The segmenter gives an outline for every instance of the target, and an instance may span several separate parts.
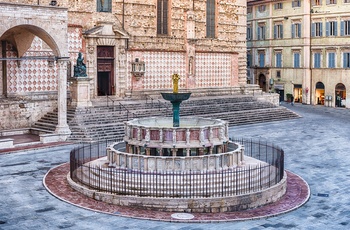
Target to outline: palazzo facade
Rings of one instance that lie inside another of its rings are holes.
[[[247,74],[249,82],[259,84],[263,91],[279,92],[282,100],[289,100],[293,94],[295,102],[316,105],[321,105],[333,107],[350,107],[349,93],[350,83],[350,50],[349,46],[350,28],[350,0],[283,0],[279,1],[253,0],[248,0],[247,13]]]

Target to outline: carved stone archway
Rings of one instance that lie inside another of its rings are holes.
[[[67,122],[67,62],[69,61],[68,48],[68,39],[67,35],[68,21],[68,13],[66,8],[52,7],[48,7],[36,5],[28,5],[5,3],[0,3],[0,10],[7,13],[0,15],[0,20],[7,23],[0,23],[0,40],[3,42],[9,42],[14,46],[17,52],[17,60],[23,59],[23,55],[28,49],[36,36],[43,40],[52,50],[54,55],[54,59],[57,63],[58,95],[58,123],[55,132],[60,135],[60,140],[64,140],[69,136],[70,132]],[[7,57],[3,56],[0,61],[6,61]]]

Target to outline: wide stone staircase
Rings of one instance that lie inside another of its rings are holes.
[[[89,142],[103,140],[110,140],[121,139],[124,135],[124,121],[135,118],[165,116],[172,117],[172,107],[171,103],[160,99],[151,99],[146,100],[133,100],[115,101],[106,106],[106,103],[95,103],[94,107],[80,108],[68,108],[67,115],[67,120],[72,133],[69,139],[70,141],[85,142]],[[180,117],[190,116],[198,116],[202,117],[220,119],[228,121],[230,126],[234,126],[254,123],[275,121],[298,118],[301,116],[282,106],[276,106],[268,102],[257,101],[256,97],[250,96],[231,96],[222,97],[192,97],[188,100],[183,102],[180,107]],[[35,123],[31,128],[38,133],[47,133],[54,132],[58,120],[57,110],[47,114]]]

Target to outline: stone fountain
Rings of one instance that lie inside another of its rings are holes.
[[[168,117],[150,117],[130,120],[125,123],[125,132],[124,141],[111,144],[107,148],[107,156],[93,160],[80,166],[73,166],[71,174],[75,181],[69,180],[73,188],[95,199],[123,206],[134,206],[146,209],[177,212],[221,212],[241,210],[258,207],[262,205],[275,202],[286,193],[286,179],[283,169],[283,158],[272,157],[270,162],[244,155],[245,147],[243,143],[231,141],[228,135],[228,123],[222,120],[196,117],[182,118],[180,124],[180,105],[182,101],[189,99],[191,93],[178,93],[178,84],[179,76],[175,73],[172,77],[173,81],[173,93],[162,93],[163,98],[173,103],[173,121]],[[256,148],[250,142],[249,149]]]

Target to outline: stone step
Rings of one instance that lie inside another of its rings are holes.
[[[109,139],[114,135],[121,136],[124,132],[123,128],[115,130],[112,127],[117,125],[123,127],[123,122],[135,118],[164,116],[168,117],[172,117],[172,108],[170,103],[162,99],[158,99],[150,100],[133,100],[115,101],[114,106],[104,106],[100,105],[92,107],[82,108],[68,108],[67,115],[67,121],[72,133],[70,139],[78,140],[80,135],[81,140],[91,140],[97,136],[100,140],[104,136]],[[180,116],[185,117],[197,116],[227,120],[231,126],[238,125],[298,118],[299,116],[291,111],[283,107],[277,107],[267,102],[258,101],[252,96],[242,95],[240,96],[231,96],[207,97],[203,98],[199,97],[194,97],[189,100],[182,103],[180,110]],[[53,132],[57,123],[57,108],[56,110],[44,116],[32,126],[35,128],[45,130],[48,132]]]

